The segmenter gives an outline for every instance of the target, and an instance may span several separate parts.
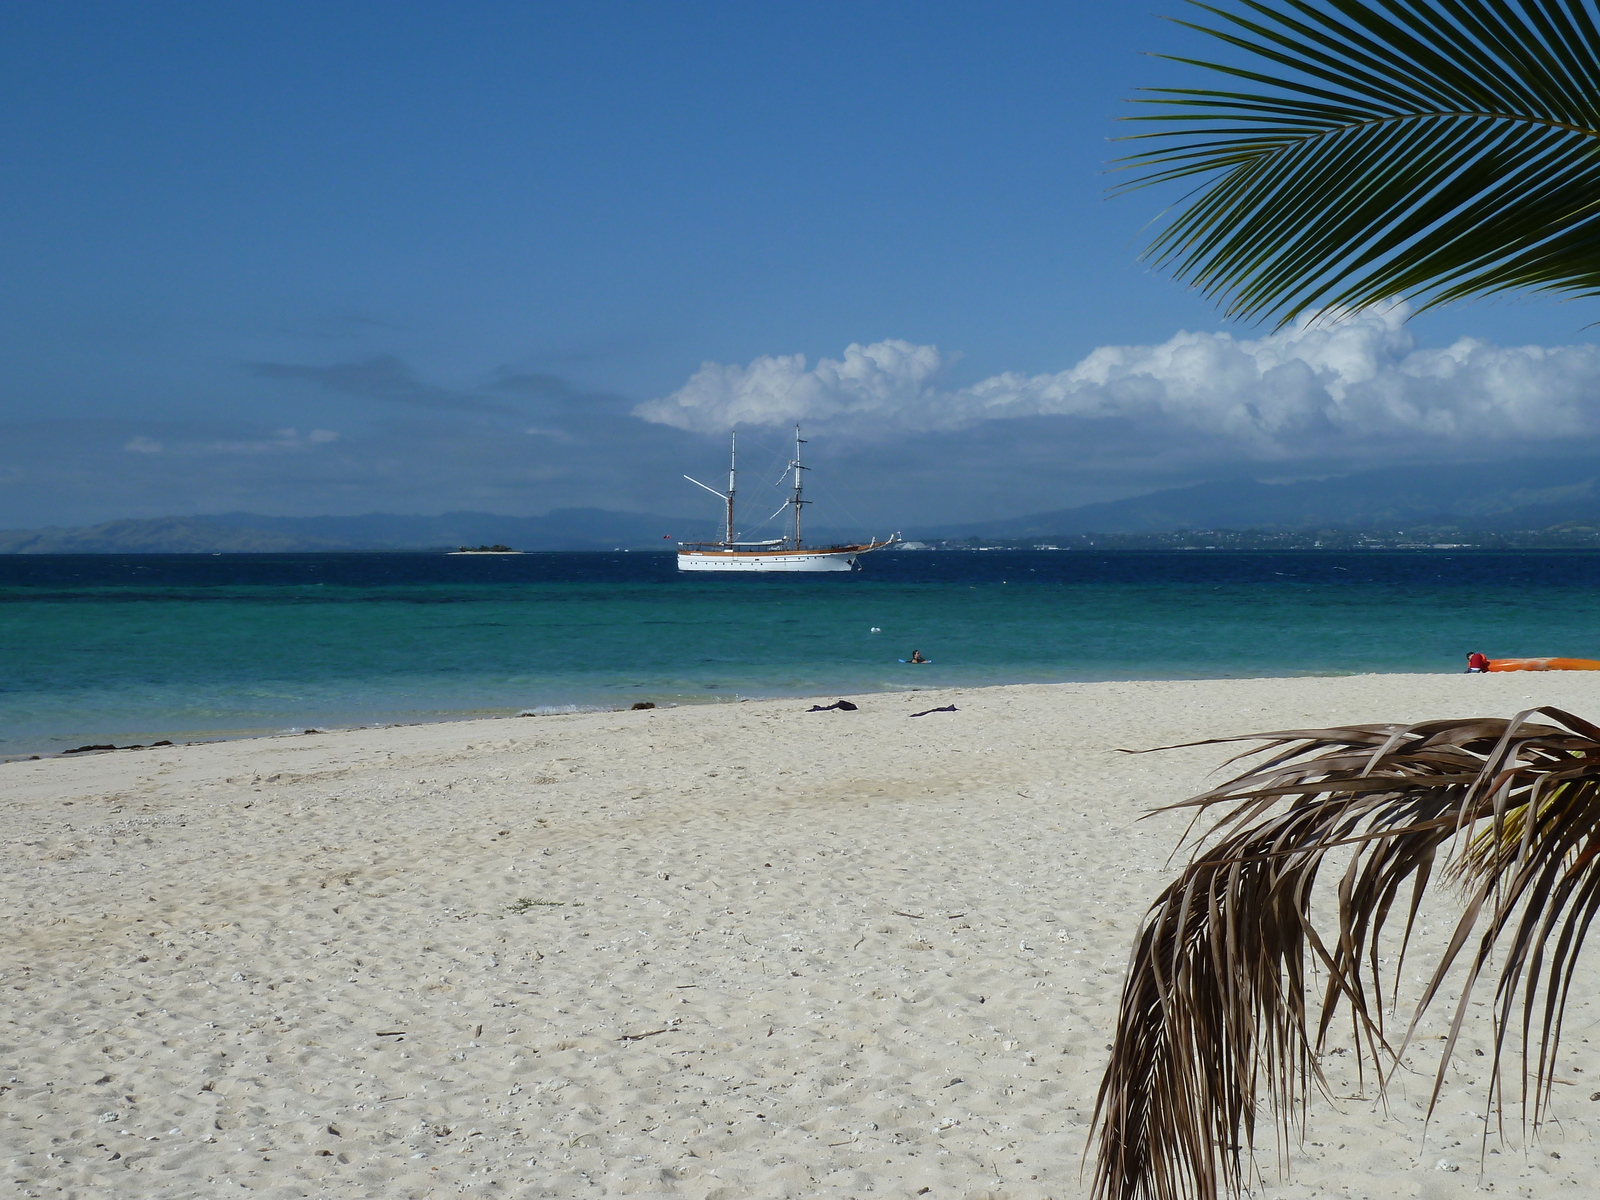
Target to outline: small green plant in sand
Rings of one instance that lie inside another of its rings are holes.
[[[559,907],[566,906],[566,902],[562,902],[524,897],[519,897],[512,903],[506,906],[508,911],[517,914],[525,913],[537,907]]]

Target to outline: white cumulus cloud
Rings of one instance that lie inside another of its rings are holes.
[[[867,435],[960,430],[987,421],[1034,417],[1073,418],[1087,428],[1111,423],[1157,440],[1201,440],[1245,457],[1265,460],[1363,453],[1380,443],[1403,439],[1416,451],[1426,445],[1457,451],[1490,442],[1554,443],[1600,435],[1600,347],[1589,345],[1503,347],[1468,338],[1439,349],[1418,348],[1405,322],[1406,308],[1397,305],[1247,340],[1224,333],[1179,333],[1159,345],[1102,346],[1062,372],[1033,375],[1006,372],[962,388],[941,384],[949,360],[935,347],[896,341],[850,346],[841,359],[822,359],[809,368],[803,355],[760,357],[745,367],[706,363],[676,393],[638,405],[633,412],[645,420],[701,432],[723,431],[735,425],[780,425],[802,420],[812,431]]]
[[[808,370],[805,355],[764,356],[743,367],[706,362],[682,388],[667,397],[638,405],[633,413],[649,421],[702,432],[725,430],[739,424],[781,424],[804,420],[818,426],[889,420],[898,423],[944,403],[931,385],[946,363],[938,348],[891,340],[868,345],[850,344],[841,360],[824,358]]]

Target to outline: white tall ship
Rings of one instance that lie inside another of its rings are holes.
[[[751,572],[806,572],[859,570],[858,556],[892,545],[899,540],[898,534],[885,540],[861,544],[808,547],[802,543],[802,509],[804,505],[802,472],[807,469],[801,462],[802,441],[798,424],[795,431],[795,453],[786,470],[793,470],[792,493],[784,506],[792,509],[792,533],[780,538],[755,542],[736,541],[734,509],[736,486],[736,433],[731,437],[728,491],[724,493],[686,475],[686,479],[723,500],[726,506],[724,538],[717,542],[681,543],[676,562],[680,571]]]

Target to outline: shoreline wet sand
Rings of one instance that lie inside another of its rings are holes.
[[[0,763],[8,938],[0,957],[0,1174],[20,1196],[504,1196],[1086,1196],[1079,1165],[1132,934],[1165,879],[1183,817],[1141,815],[1200,789],[1228,754],[1215,745],[1133,757],[1117,750],[1283,727],[1510,713],[1542,703],[1600,716],[1600,680],[1583,674],[1510,676],[1421,675],[1037,685],[857,695],[857,711],[805,712],[811,701],[784,700],[391,727]],[[1337,1100],[1316,1102],[1289,1180],[1278,1180],[1269,1133],[1260,1151],[1265,1196],[1465,1195],[1478,1187],[1486,1022],[1470,1028],[1425,1141],[1421,1121],[1434,1066],[1421,1042],[1382,1111],[1344,1054],[1325,1061]],[[1526,1147],[1510,1109],[1506,1144],[1491,1137],[1483,1180],[1505,1194],[1580,1195],[1599,1167],[1588,1098],[1600,1081],[1600,978],[1586,962],[1575,986],[1552,1124]]]

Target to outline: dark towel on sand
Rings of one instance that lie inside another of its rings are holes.
[[[955,705],[950,705],[934,708],[917,713],[909,714],[913,717],[918,717],[927,715],[938,712],[953,712],[958,711]]]
[[[846,700],[841,700],[827,706],[813,705],[807,712],[814,712],[838,710],[847,711],[858,711],[858,706],[853,703]]]

